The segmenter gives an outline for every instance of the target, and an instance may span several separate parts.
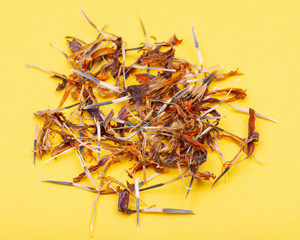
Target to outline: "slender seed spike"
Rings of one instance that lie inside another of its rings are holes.
[[[245,109],[240,107],[234,106],[230,104],[226,103],[226,104],[234,109],[234,110],[245,113],[249,113],[249,109]],[[255,115],[258,117],[266,119],[276,123],[278,123],[278,121],[274,119],[268,117],[255,111]]]
[[[141,189],[139,190],[142,191],[147,190],[155,188],[160,187],[173,182],[177,180],[181,179],[181,176],[177,176],[179,177],[176,177],[166,182],[157,184]],[[183,175],[186,174],[186,173],[190,168],[192,166],[188,166],[188,167],[183,174]]]
[[[142,131],[143,139],[142,149],[143,165],[143,180],[145,184],[147,183],[146,170],[146,165],[145,161],[146,153],[147,135],[144,131]]]
[[[192,89],[192,86],[189,86],[188,88],[177,96],[175,94],[174,97],[176,96],[176,99],[175,97],[172,101],[172,103],[175,103],[176,102],[186,94],[188,94],[186,93]],[[181,92],[180,90],[179,92]]]
[[[99,150],[98,155],[98,162],[100,162],[100,158],[101,150],[100,152],[101,137],[101,129],[99,121],[94,118],[95,124],[96,124],[97,132],[97,137]]]
[[[60,181],[48,180],[41,180],[41,182],[45,182],[61,185],[71,186],[81,189],[96,193],[100,192],[96,189],[92,187],[80,184],[76,184],[71,182]]]
[[[136,201],[136,205],[137,221],[137,232],[139,232],[139,181],[137,177],[135,179],[134,185],[135,185]]]
[[[190,191],[194,180],[194,176],[192,176],[190,181],[189,188],[188,187],[187,193],[185,197],[185,200],[188,196]]]
[[[239,151],[236,155],[233,160],[230,161],[230,165],[227,167],[225,169],[220,175],[214,182],[212,186],[212,189],[213,187],[224,175],[224,174],[228,172],[229,170],[234,164],[238,158],[242,155],[243,151],[243,147],[245,143],[244,141],[244,143]]]
[[[60,181],[50,180],[41,180],[41,182],[45,182],[57,184],[71,186],[73,186],[73,183],[71,182]]]
[[[100,80],[99,82],[95,89],[93,89],[93,93],[98,89],[102,82]],[[86,103],[86,101],[90,98],[90,94],[81,104],[79,102],[80,106],[81,106]],[[97,78],[97,80],[98,80],[98,79]]]
[[[103,63],[103,59],[102,59],[89,71],[92,72],[94,71]]]
[[[165,185],[165,183],[159,183],[161,184],[157,184],[141,189],[139,190],[142,191],[143,191],[155,188],[160,187]]]
[[[139,210],[141,211],[139,212],[146,213],[163,213],[163,209],[155,208],[144,208]]]
[[[96,193],[99,193],[100,195],[101,192],[95,188],[90,186],[79,184],[73,183],[73,186],[77,188],[89,191]]]
[[[72,71],[81,76],[87,78],[97,84],[103,88],[109,89],[117,92],[121,92],[122,90],[118,87],[111,85],[105,82],[103,82],[92,76],[83,72],[76,70],[72,69],[71,71]]]
[[[128,49],[125,49],[125,51],[131,51],[143,49],[145,46],[141,46],[141,47],[132,48]]]
[[[215,70],[211,73],[204,79],[203,80],[203,84],[206,84],[208,87],[210,84],[215,78],[217,74],[221,69],[222,68],[217,68],[219,69]]]
[[[69,109],[74,107],[80,104],[81,103],[76,103],[74,104],[73,104],[69,106],[62,108],[65,109]]]
[[[194,211],[190,210],[179,209],[167,208],[160,209],[158,208],[143,208],[145,209],[141,209],[140,212],[145,213],[162,213],[179,214],[197,214]]]
[[[138,16],[139,18],[140,24],[142,28],[145,39],[147,44],[149,44],[149,40],[147,36],[146,32],[142,19],[141,20],[140,16]]]
[[[84,154],[84,145],[83,145],[79,147],[81,155],[82,154]],[[80,133],[80,137],[83,138],[84,136],[84,135],[81,131]],[[84,138],[83,141],[84,143]]]
[[[123,121],[124,124],[132,126],[136,126],[138,124],[131,122],[127,121]]]
[[[103,106],[115,103],[111,100],[110,101],[106,101],[98,103],[88,105],[84,107],[83,106],[83,110],[87,110],[95,107]]]
[[[165,208],[164,207],[163,212],[168,213],[187,214],[196,214],[194,211],[190,210],[177,209],[169,208]]]
[[[128,95],[124,97],[123,97],[108,101],[106,101],[94,104],[91,104],[84,107],[83,110],[91,109],[92,108],[102,106],[111,104],[115,104],[123,102],[128,100],[132,98]]]
[[[200,50],[199,45],[197,40],[196,35],[194,31],[194,27],[193,24],[191,24],[192,32],[195,45],[195,47],[196,47],[199,60],[201,67],[203,66],[203,60]]]
[[[148,127],[151,123],[152,122],[147,122],[146,124],[142,126],[136,131],[125,137],[118,137],[118,139],[126,140],[130,139],[137,134],[142,131],[143,128]]]
[[[231,167],[227,167],[219,176],[214,182],[212,185],[212,189],[216,183],[228,172]]]
[[[123,70],[123,78],[124,88],[126,91],[127,87],[126,79],[125,68],[125,53],[126,55],[125,50],[125,45],[123,41],[122,43],[122,50],[123,64],[122,68]]]
[[[216,74],[218,73],[219,69],[217,69],[211,73],[204,79],[203,80],[201,84],[195,86],[191,93],[194,98],[198,98],[199,99],[203,98],[203,97],[206,92],[208,87],[215,78]]]
[[[73,148],[70,148],[56,155],[49,159],[44,161],[43,163],[46,163],[59,156],[70,151],[76,147],[71,147]],[[81,146],[83,146],[82,144]]]
[[[154,172],[156,173],[154,173],[147,178],[146,181],[147,182],[160,175],[162,174],[158,173]],[[144,180],[143,182],[142,180],[139,184],[139,188],[145,184]],[[131,190],[132,192],[135,191],[135,186],[133,186]]]
[[[79,158],[82,165],[85,173],[86,175],[95,187],[98,190],[97,186],[93,178],[92,177],[90,172],[86,165],[84,160],[80,152],[77,149],[77,152],[76,152],[78,156],[78,158]]]
[[[179,91],[173,96],[165,103],[164,104],[160,109],[158,113],[158,116],[154,119],[156,120],[160,118],[164,113],[164,111],[172,101],[173,104],[175,102],[181,97],[189,91],[192,87],[191,86],[187,88],[185,88]]]
[[[40,127],[40,123],[38,123],[35,130],[34,143],[34,150],[33,165],[32,170],[34,170],[35,166],[36,159],[37,153],[37,143],[38,135]]]
[[[140,181],[142,182],[139,182],[139,188],[144,185],[144,181]],[[134,185],[131,190],[133,193],[135,190],[135,185]]]

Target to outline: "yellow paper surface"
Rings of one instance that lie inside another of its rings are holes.
[[[299,144],[299,68],[300,36],[299,1],[157,1],[117,1],[68,1],[64,0],[42,1],[2,1],[0,12],[1,46],[0,83],[1,112],[0,116],[1,142],[0,161],[0,239],[88,239],[94,194],[74,188],[41,183],[42,179],[69,181],[83,170],[74,152],[47,164],[37,161],[36,170],[32,171],[32,154],[34,132],[37,121],[32,112],[57,106],[62,96],[61,92],[54,92],[59,81],[50,78],[48,74],[35,70],[26,68],[25,64],[38,65],[68,75],[71,67],[60,53],[48,44],[52,43],[68,52],[64,36],[76,36],[90,42],[96,38],[97,32],[87,23],[79,9],[81,5],[89,17],[100,29],[107,23],[109,31],[123,37],[127,47],[136,47],[144,39],[138,19],[138,15],[143,19],[148,35],[153,35],[160,41],[168,40],[174,33],[185,41],[177,49],[176,56],[185,58],[198,64],[197,54],[193,42],[190,25],[194,24],[205,66],[224,65],[224,71],[233,70],[237,67],[244,73],[235,87],[247,88],[248,98],[234,104],[246,108],[251,107],[261,113],[278,120],[278,124],[260,119],[256,121],[260,137],[255,153],[256,157],[267,162],[263,165],[251,158],[230,170],[228,183],[223,178],[212,191],[210,182],[196,182],[188,198],[184,200],[186,191],[179,181],[163,188],[141,193],[141,198],[151,206],[193,209],[197,214],[188,216],[176,215],[140,214],[140,232],[136,233],[136,215],[125,216],[117,211],[117,196],[100,196],[96,212],[94,239],[300,239],[299,178],[300,165]],[[241,136],[247,136],[247,115],[237,113],[224,106],[221,113],[227,116],[221,126]],[[221,170],[221,161],[214,152],[200,170],[212,170],[218,175]],[[237,150],[233,145],[225,141],[220,144],[227,160],[231,160]],[[120,164],[112,167],[109,173],[117,178],[124,178],[125,165]],[[174,170],[160,179],[153,180],[153,184],[175,176],[179,173]],[[236,81],[236,77],[227,80],[219,85],[229,87]]]

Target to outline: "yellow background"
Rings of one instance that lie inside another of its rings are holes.
[[[126,216],[117,212],[117,196],[101,196],[98,203],[94,235],[94,239],[285,239],[299,239],[300,210],[299,179],[300,166],[299,143],[299,98],[300,83],[299,78],[300,36],[299,1],[180,1],[176,0],[168,1],[117,1],[67,1],[63,0],[45,1],[1,1],[0,16],[1,43],[0,58],[0,98],[1,102],[0,121],[1,136],[0,166],[0,239],[89,239],[89,228],[94,197],[92,193],[67,187],[41,183],[40,179],[64,180],[69,181],[82,170],[77,157],[71,153],[48,164],[38,161],[36,169],[32,171],[32,152],[34,132],[37,120],[32,113],[50,106],[56,107],[62,95],[55,91],[58,81],[50,78],[48,74],[25,68],[25,64],[36,64],[68,75],[70,69],[67,62],[57,50],[49,46],[50,42],[67,51],[64,35],[73,35],[91,42],[98,34],[86,21],[80,11],[80,5],[99,28],[109,24],[108,31],[123,37],[127,47],[134,47],[144,40],[137,15],[143,19],[148,35],[155,35],[159,41],[166,40],[175,33],[184,40],[176,54],[198,64],[197,54],[193,44],[190,23],[194,23],[205,66],[220,64],[228,71],[238,67],[245,75],[240,77],[237,87],[247,88],[248,99],[234,104],[243,107],[252,107],[259,112],[278,120],[278,125],[258,118],[257,127],[261,138],[254,155],[268,163],[261,164],[251,158],[231,170],[228,183],[222,179],[214,189],[210,189],[211,183],[196,183],[187,200],[183,200],[185,191],[180,182],[155,190],[141,193],[141,198],[149,203],[162,207],[193,209],[198,214],[188,216],[149,214],[141,214],[140,233],[136,232],[136,215]],[[228,115],[222,126],[246,137],[247,115],[236,113],[225,107],[222,113]],[[220,171],[220,161],[216,154],[211,154],[207,164],[202,165],[201,170],[213,170],[217,175]],[[225,142],[221,147],[229,161],[235,153],[236,148]],[[117,178],[124,174],[123,165],[118,165],[122,169],[115,172]],[[221,84],[231,86],[236,77]],[[175,170],[171,175],[179,174]],[[161,182],[157,178],[153,183]]]

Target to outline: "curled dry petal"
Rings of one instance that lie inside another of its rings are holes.
[[[225,93],[230,91],[231,89],[231,93],[229,94],[234,94],[235,96],[231,98],[225,100],[225,102],[230,102],[235,101],[240,99],[244,99],[247,95],[245,90],[238,88],[232,88],[232,91],[231,88],[227,88],[225,89],[221,89],[209,92],[209,94]]]
[[[243,73],[239,73],[238,71],[238,67],[235,71],[231,71],[226,73],[217,75],[216,78],[218,80],[223,80],[230,77],[243,75]]]
[[[151,81],[151,79],[152,79],[156,76],[154,76],[150,74],[135,74],[136,80],[141,83],[145,83]]]
[[[74,53],[79,51],[82,50],[82,46],[81,43],[80,43],[74,39],[73,38],[71,42],[70,40],[67,41],[69,45],[70,50]]]
[[[145,84],[138,85],[134,85],[128,86],[127,91],[130,93],[132,102],[137,106],[142,104],[143,100],[142,98],[145,96],[146,92],[147,91],[149,86],[148,83],[143,83]]]
[[[192,173],[186,176],[192,176],[198,179],[207,180],[207,181],[211,179],[211,178],[214,179],[217,177],[212,173],[211,173],[208,171],[203,171],[205,172],[200,172]]]
[[[180,44],[183,40],[181,39],[180,41],[175,34],[169,39],[169,43],[173,44],[171,45],[176,45]]]
[[[118,209],[119,213],[120,212],[126,213],[128,209],[129,199],[130,194],[127,190],[123,190],[119,192]]]
[[[108,156],[104,156],[96,165],[93,165],[88,168],[90,172],[93,172],[99,169],[100,167],[105,165],[108,160],[113,156],[109,155],[106,155]],[[77,177],[73,178],[73,182],[76,183],[78,182],[86,175],[85,172],[80,173]]]
[[[195,149],[200,150],[206,150],[207,148],[207,146],[203,144],[202,144],[196,140],[187,135],[183,134],[182,135],[182,139],[188,143],[188,144],[192,145]]]
[[[259,135],[257,131],[255,131],[255,112],[254,110],[250,108],[249,111],[248,131],[248,137],[246,141],[247,143],[247,157],[249,157],[253,154],[255,147],[254,142],[258,142],[259,140]]]

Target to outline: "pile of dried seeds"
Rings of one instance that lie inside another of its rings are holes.
[[[52,159],[75,150],[84,170],[70,182],[46,180],[48,182],[71,186],[96,193],[95,205],[100,194],[115,194],[119,196],[118,211],[128,214],[137,213],[137,223],[139,223],[139,212],[154,212],[190,214],[195,212],[188,210],[166,208],[160,209],[146,206],[139,198],[139,192],[159,187],[175,181],[190,177],[190,183],[187,189],[187,196],[195,179],[206,180],[215,179],[213,185],[227,173],[232,166],[252,156],[255,144],[260,137],[255,130],[255,115],[274,121],[276,121],[257,113],[252,109],[247,110],[228,104],[232,102],[246,97],[245,90],[233,87],[224,89],[210,88],[212,82],[223,80],[230,77],[241,75],[237,70],[226,73],[220,73],[221,69],[216,66],[203,68],[203,61],[192,25],[192,32],[200,63],[198,66],[175,56],[175,47],[182,42],[175,35],[165,42],[150,43],[142,22],[141,23],[146,41],[137,48],[126,49],[122,38],[98,28],[84,15],[91,25],[100,33],[95,41],[88,43],[76,37],[66,37],[71,53],[67,55],[58,48],[66,57],[72,68],[72,73],[68,76],[31,65],[27,67],[37,68],[50,73],[56,78],[63,80],[56,90],[65,92],[57,108],[35,112],[34,115],[45,120],[41,129],[37,126],[34,144],[34,166],[36,157],[42,158],[44,154],[51,152]],[[248,137],[240,137],[218,126],[222,118],[217,108],[222,104],[226,104],[238,111],[249,113]],[[134,166],[127,171],[129,177],[133,179],[132,183],[123,183],[111,176],[107,176],[107,169],[115,163],[134,159]],[[223,163],[223,169],[220,175],[216,178],[215,174],[208,171],[199,171],[199,166],[206,162],[209,150],[218,152]],[[218,140],[224,138],[229,139],[241,149],[231,161],[225,161],[218,145]],[[178,168],[179,176],[164,183],[142,187],[155,177],[166,172],[167,168]],[[112,110],[105,115],[100,106],[119,104],[124,104],[118,114]],[[138,56],[135,63],[125,66],[126,53],[135,51]],[[61,136],[61,143],[55,146],[50,142],[53,135]],[[64,106],[69,96],[78,102],[70,106]],[[128,85],[126,80],[131,76],[140,84]],[[139,171],[143,171],[143,178],[141,182],[133,175]],[[89,178],[91,186],[78,184],[84,178]],[[67,109],[74,110],[68,119],[63,112]],[[148,176],[146,168],[153,168],[156,173]],[[91,226],[92,233],[95,212],[94,208]],[[136,199],[135,204],[129,201],[130,196]],[[114,79],[114,84],[107,83],[107,79]],[[95,182],[92,175],[97,176],[99,183]],[[102,101],[108,97],[115,100]]]

